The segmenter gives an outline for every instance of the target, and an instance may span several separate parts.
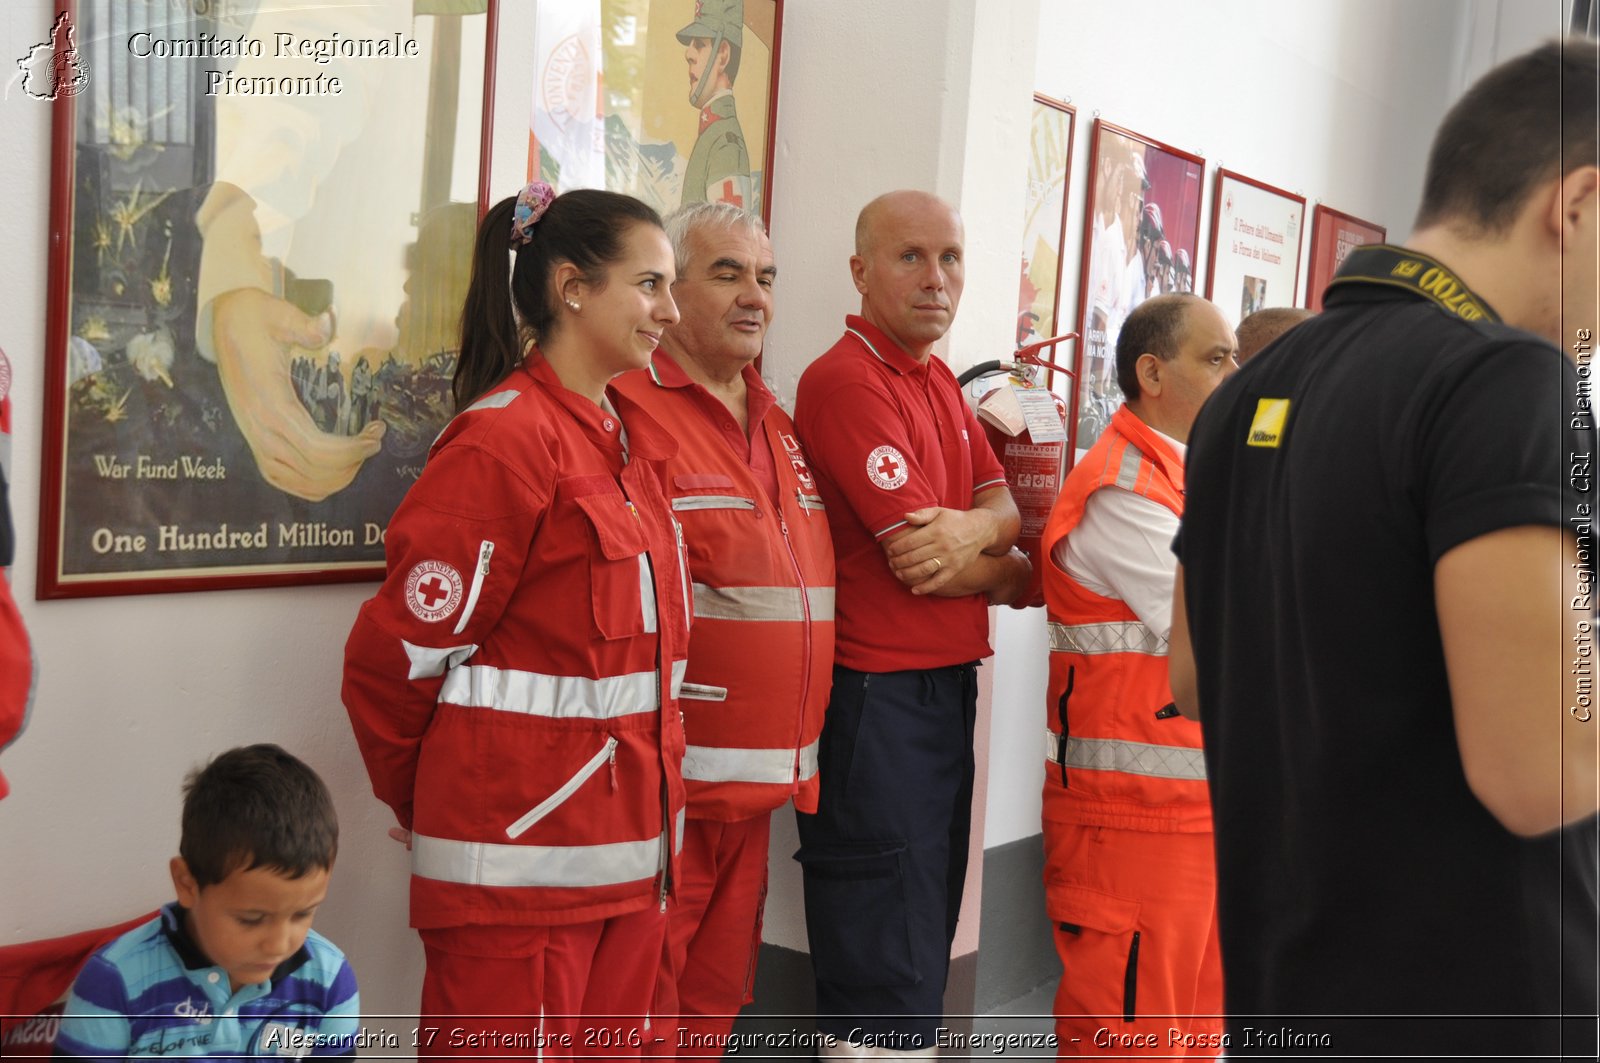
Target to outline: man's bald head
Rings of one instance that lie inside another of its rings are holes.
[[[853,281],[862,298],[862,316],[885,333],[910,356],[923,362],[932,354],[932,345],[942,338],[953,322],[964,282],[964,233],[960,216],[950,204],[928,192],[901,190],[879,196],[864,207],[857,221],[856,252],[850,260]]]
[[[1294,326],[1314,315],[1311,311],[1303,308],[1283,307],[1273,307],[1260,310],[1246,317],[1236,329],[1238,344],[1238,361],[1241,365]]]
[[[880,234],[898,228],[901,220],[931,211],[943,212],[955,219],[957,226],[961,226],[959,214],[948,202],[933,194],[918,190],[897,190],[880,195],[863,207],[858,216],[855,231],[855,255],[866,257]]]

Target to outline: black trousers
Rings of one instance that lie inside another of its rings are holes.
[[[974,774],[973,740],[976,709],[976,662],[941,668],[887,673],[864,673],[837,666],[819,751],[820,795],[817,814],[797,814],[809,943],[815,975],[819,1029],[842,1039],[898,1050],[929,1048],[942,1018],[944,990],[966,873]]]

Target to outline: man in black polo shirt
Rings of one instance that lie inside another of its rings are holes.
[[[1594,431],[1586,384],[1594,318],[1600,176],[1597,164],[1595,42],[1575,39],[1548,45],[1491,71],[1445,117],[1430,156],[1422,205],[1408,244],[1356,249],[1326,293],[1325,308],[1224,384],[1203,409],[1192,434],[1169,667],[1179,709],[1201,718],[1215,817],[1229,1055],[1595,1055],[1597,746],[1593,678]]]

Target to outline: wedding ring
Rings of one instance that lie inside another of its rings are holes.
[[[935,572],[939,571],[942,567],[942,562],[937,556],[931,560],[935,566]]]

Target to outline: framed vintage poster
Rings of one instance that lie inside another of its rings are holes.
[[[576,3],[538,3],[532,19],[532,111],[528,147],[528,173],[561,189],[601,187],[634,195],[664,214],[684,204],[705,201],[734,203],[767,217],[771,183],[773,137],[783,0],[588,0]]]
[[[1385,242],[1386,228],[1318,204],[1313,212],[1309,255],[1310,259],[1305,305],[1314,312],[1321,312],[1323,292],[1339,267],[1352,249],[1363,244]]]
[[[386,523],[422,466],[428,446],[452,412],[450,384],[478,207],[486,62],[494,37],[495,0],[369,0],[359,5],[77,0],[51,32],[55,68],[81,71],[55,96],[45,431],[38,595],[51,598],[355,580],[381,577]]]
[[[1195,290],[1194,266],[1197,261],[1204,159],[1096,118],[1092,142],[1090,194],[1086,215],[1077,330],[1081,335],[1071,406],[1076,412],[1072,429],[1075,459],[1088,449],[1106,426],[1124,397],[1115,377],[1115,340],[1129,312],[1151,294]]]
[[[1072,105],[1038,93],[1033,96],[1016,341],[1017,348],[1057,335],[1060,315],[1062,268],[1062,252],[1065,245],[1066,211],[1076,112]]]
[[[1034,108],[1027,155],[1027,195],[1022,222],[1022,276],[1016,321],[1016,346],[1020,347],[1056,335],[1056,325],[1061,319],[1061,251],[1067,241],[1067,174],[1072,173],[1072,132],[1077,121],[1077,109],[1066,103],[1034,92]]]
[[[1206,296],[1218,305],[1232,327],[1259,309],[1295,306],[1306,200],[1284,190],[1222,168],[1217,172]]]

